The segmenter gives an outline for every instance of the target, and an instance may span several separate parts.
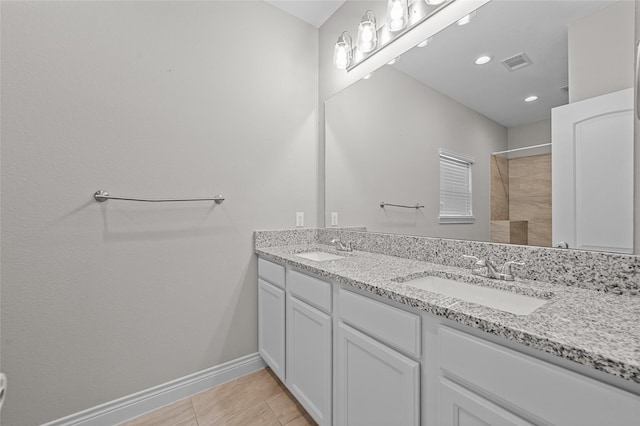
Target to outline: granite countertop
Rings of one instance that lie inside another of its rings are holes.
[[[362,251],[338,252],[331,246],[314,244],[256,248],[256,253],[263,258],[290,265],[345,285],[370,292],[414,308],[428,312],[584,365],[609,374],[640,384],[640,297],[608,294],[579,288],[522,279],[511,282],[488,279],[472,275],[469,270]],[[401,281],[427,274],[442,276],[548,299],[547,304],[527,315],[517,315],[429,292],[406,285]],[[299,257],[294,254],[319,250],[343,255],[343,259],[318,262]]]

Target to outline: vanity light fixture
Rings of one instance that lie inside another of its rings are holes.
[[[488,63],[492,60],[492,57],[490,56],[484,55],[479,57],[475,60],[475,64],[480,65],[484,65]]]
[[[457,25],[462,26],[468,24],[475,15],[475,11],[474,11],[457,21]]]
[[[354,41],[346,31],[340,35],[334,49],[334,64],[337,69],[343,69],[349,71],[392,42],[440,11],[456,0],[387,0],[387,14],[383,23],[378,24],[375,14],[372,10],[367,10],[359,23],[357,37]],[[417,44],[417,47],[423,47],[430,43],[431,37]],[[473,17],[473,12],[467,18]]]
[[[377,31],[376,18],[374,12],[370,10],[367,10],[358,27],[357,48],[364,53],[368,53],[372,51],[376,48],[378,39],[377,36]]]
[[[345,31],[341,34],[336,43],[334,49],[334,64],[337,69],[346,69],[351,62],[352,56],[352,39],[349,33]]]
[[[531,95],[524,99],[524,101],[528,103],[533,102],[537,100],[538,100],[538,96],[534,95]]]
[[[388,0],[387,13],[387,20],[388,30],[391,32],[397,32],[405,28],[408,22],[409,18],[409,13],[408,0]]]

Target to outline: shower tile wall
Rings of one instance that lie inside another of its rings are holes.
[[[544,154],[507,160],[503,157],[492,156],[491,167],[491,242],[551,246],[551,154]]]
[[[551,222],[552,218],[551,203],[551,154],[538,155],[518,158],[509,160],[509,220],[528,221],[528,244],[535,246],[551,246]]]

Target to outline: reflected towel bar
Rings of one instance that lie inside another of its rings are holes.
[[[142,202],[179,202],[202,201],[213,201],[217,204],[221,204],[225,199],[222,195],[216,195],[210,198],[197,198],[175,199],[155,199],[133,198],[112,196],[107,191],[99,190],[94,193],[94,199],[98,202],[103,202],[110,199],[115,200],[133,201]]]
[[[386,206],[391,206],[403,208],[411,208],[415,209],[424,208],[424,205],[421,205],[417,204],[412,206],[408,205],[390,204],[392,203],[381,202],[380,205],[381,208],[384,208]]]

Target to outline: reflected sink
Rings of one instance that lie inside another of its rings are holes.
[[[478,285],[461,282],[436,276],[426,276],[402,282],[406,285],[446,296],[452,297],[473,303],[519,315],[525,315],[529,314],[545,304],[547,300],[498,289],[491,288]]]
[[[327,261],[332,260],[343,259],[344,256],[337,255],[329,253],[322,251],[314,251],[312,252],[298,253],[294,255],[300,257],[310,260],[317,261]]]

